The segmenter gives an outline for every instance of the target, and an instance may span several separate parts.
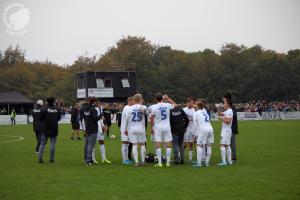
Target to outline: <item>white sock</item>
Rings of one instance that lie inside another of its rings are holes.
[[[122,144],[121,150],[122,154],[122,157],[123,161],[129,160],[128,159],[128,152],[127,154],[128,150],[128,145],[126,144]]]
[[[231,147],[229,146],[227,146],[226,149],[228,162],[231,163],[232,161],[231,151]]]
[[[92,153],[92,160],[96,160],[95,157],[95,148],[94,146]]]
[[[135,162],[136,163],[138,163],[138,151],[137,150],[138,146],[137,145],[133,145],[132,147],[132,151]]]
[[[193,157],[193,151],[190,151],[188,152],[189,156],[189,160],[191,161]]]
[[[202,153],[203,151],[202,156],[202,161],[205,161],[206,157],[206,147],[204,145],[203,149]]]
[[[223,164],[224,163],[226,163],[226,150],[224,146],[221,146],[220,148],[221,152],[221,156]]]
[[[200,165],[201,165],[203,154],[203,148],[202,147],[197,145],[197,164]]]
[[[167,148],[166,151],[167,163],[169,164],[170,163],[171,153],[171,148]]]
[[[161,164],[161,148],[157,148],[156,150],[156,154],[158,159],[158,164]]]
[[[145,158],[146,150],[145,145],[142,145],[141,148],[141,161],[144,162],[145,162]]]
[[[208,165],[211,157],[212,149],[211,151],[211,146],[207,146],[206,149],[206,157],[205,164]]]
[[[102,159],[103,160],[101,161],[106,160],[105,148],[104,144],[101,144],[100,146],[100,150]]]
[[[122,144],[122,155],[123,161],[129,160],[128,159],[128,144]]]

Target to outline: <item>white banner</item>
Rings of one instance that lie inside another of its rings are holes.
[[[113,92],[113,88],[88,88],[88,96],[91,97],[109,98],[110,98],[114,97]]]
[[[86,89],[77,89],[77,98],[86,98]]]
[[[284,120],[295,120],[300,119],[300,112],[282,112],[281,115],[281,119]]]
[[[261,113],[261,115],[257,112],[237,112],[237,114],[238,120],[242,121],[243,120],[299,120],[300,118],[300,112],[284,112],[275,111],[271,112],[265,112]],[[217,113],[211,113],[211,120],[213,121],[217,121]]]
[[[6,125],[11,124],[11,120],[10,115],[0,115],[0,124],[2,125]],[[16,115],[16,124],[27,124],[27,115]]]
[[[237,112],[238,121],[239,120],[261,120],[261,117],[258,112]]]
[[[281,119],[281,114],[282,112],[277,111],[273,111],[271,112],[263,112],[261,118],[262,116],[262,120],[281,120],[282,118]]]
[[[61,124],[70,123],[71,119],[71,114],[64,114],[66,115],[62,116],[60,121],[58,122]]]

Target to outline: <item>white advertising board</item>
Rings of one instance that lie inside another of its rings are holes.
[[[0,124],[3,125],[11,124],[11,122],[10,115],[0,115]],[[27,124],[27,115],[16,115],[16,124]]]
[[[86,89],[77,89],[77,98],[86,98]]]
[[[107,98],[111,98],[114,97],[113,92],[113,88],[88,88],[88,96],[91,97]]]

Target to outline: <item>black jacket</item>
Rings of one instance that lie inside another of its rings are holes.
[[[237,113],[235,108],[233,107],[232,109],[233,113],[232,126],[231,127],[233,135],[234,134],[238,134],[238,126]]]
[[[89,104],[85,103],[83,103],[80,108],[80,120],[81,122],[84,118],[85,120],[85,117],[84,112],[89,110],[90,106]]]
[[[62,112],[60,108],[53,106],[47,106],[41,110],[40,119],[40,120],[42,123],[42,133],[50,137],[54,137],[58,135],[58,122],[61,118]]]
[[[103,112],[104,120],[107,122],[111,121],[111,115],[112,113],[110,109],[105,108],[104,110],[103,108]]]
[[[79,118],[78,120],[78,115],[80,115],[80,111],[78,109],[74,107],[72,107],[71,112],[71,121],[72,123],[79,122],[77,121],[81,119]]]
[[[86,133],[89,134],[96,134],[98,131],[98,122],[101,118],[102,116],[100,115],[98,116],[97,110],[96,110],[94,105],[92,105],[85,111],[84,112],[84,116],[86,127]]]
[[[121,125],[121,116],[122,112],[120,111],[118,111],[116,115],[116,120],[119,128]]]
[[[170,111],[170,120],[171,130],[172,134],[181,135],[183,135],[184,134],[189,123],[189,120],[187,116],[182,108],[175,107],[175,108]]]
[[[38,105],[32,110],[33,124],[33,130],[38,133],[40,133],[42,129],[42,122],[40,120],[40,115],[43,108],[42,106]]]

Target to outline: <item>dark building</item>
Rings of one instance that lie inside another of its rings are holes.
[[[132,96],[137,93],[137,86],[136,75],[135,71],[119,71],[106,71],[88,72],[84,72],[78,73],[76,78],[77,80],[77,99],[82,99],[93,96],[98,98],[104,102],[125,102],[129,96]]]
[[[12,110],[12,108],[14,108],[17,114],[30,114],[32,109],[33,109],[34,103],[34,102],[30,100],[19,92],[13,91],[9,92],[4,92],[0,93],[0,114],[5,115],[10,115]]]

